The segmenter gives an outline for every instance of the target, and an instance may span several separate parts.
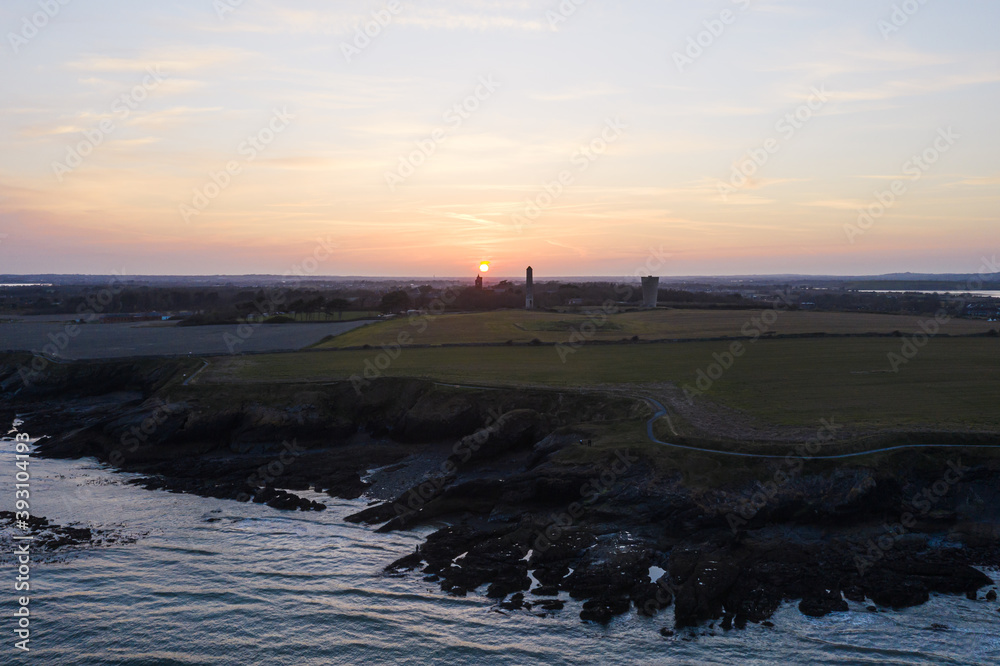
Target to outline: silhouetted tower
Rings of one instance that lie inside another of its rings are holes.
[[[535,305],[534,300],[533,275],[533,269],[529,266],[526,272],[526,303],[525,307],[529,310],[534,309]]]
[[[642,278],[642,289],[643,295],[642,308],[656,308],[658,303],[659,277],[653,277],[651,276]]]
[[[475,288],[479,290],[483,290],[483,279],[481,275],[477,275],[477,277],[475,283]]]

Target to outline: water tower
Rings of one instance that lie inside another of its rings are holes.
[[[656,308],[658,303],[659,277],[648,276],[642,278],[642,291],[643,295],[642,304],[642,308]]]

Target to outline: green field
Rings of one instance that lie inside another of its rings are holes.
[[[518,310],[462,314],[447,314],[414,320],[403,317],[378,323],[346,333],[323,343],[322,348],[360,347],[367,344],[377,346],[408,340],[407,344],[432,345],[463,343],[527,343],[535,339],[549,343],[566,342],[576,332],[581,332],[590,341],[616,341],[636,336],[645,340],[659,339],[735,337],[756,332],[778,335],[820,333],[841,334],[888,333],[897,331],[907,334],[918,332],[920,323],[929,318],[878,314],[792,311],[726,310],[663,310],[633,311],[608,316],[524,311]],[[941,333],[956,335],[986,332],[998,326],[985,321],[956,319],[944,326]]]
[[[706,398],[776,424],[811,425],[830,417],[861,427],[991,429],[1000,428],[1000,341],[996,338],[936,338],[896,373],[890,371],[889,353],[900,353],[904,338],[812,338],[764,340],[748,345],[746,352],[704,393]],[[710,342],[604,345],[580,348],[562,359],[555,346],[403,349],[381,373],[387,376],[421,377],[466,384],[557,386],[583,389],[620,386],[651,395],[667,381],[679,386],[696,384],[699,370],[709,371],[714,354],[724,354],[730,342]],[[321,351],[212,359],[204,381],[317,381],[349,378],[390,359],[377,347],[371,350]]]

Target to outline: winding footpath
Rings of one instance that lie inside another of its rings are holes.
[[[906,450],[933,449],[998,449],[1000,445],[924,444],[901,445],[837,455],[803,456],[791,454],[783,455],[747,453],[703,448],[666,442],[656,437],[654,427],[657,420],[666,417],[672,433],[678,434],[670,421],[667,408],[658,400],[646,395],[631,394],[635,397],[645,401],[653,407],[655,412],[647,423],[647,437],[651,442],[665,447],[707,454],[756,459],[801,460],[832,460],[856,458],[883,453]],[[503,390],[497,387],[437,382],[433,382],[438,385],[455,388],[486,390]]]
[[[669,418],[666,407],[656,399],[646,396],[640,396],[657,410],[647,423],[647,436],[652,442],[667,447],[709,454],[757,459],[830,460],[854,458],[888,452],[906,450],[936,448],[948,448],[967,449],[978,448],[991,449],[1000,447],[993,445],[973,445],[925,444],[902,445],[846,454],[818,456],[811,456],[760,454],[727,451],[715,449],[708,449],[664,442],[656,437],[654,431],[654,425],[656,421],[663,417]],[[670,423],[672,432],[674,428]]]
[[[195,372],[182,383],[182,386],[188,386],[192,380],[193,380],[204,370],[209,367],[209,363],[206,359],[201,359],[204,365]]]

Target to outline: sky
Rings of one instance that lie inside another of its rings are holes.
[[[975,272],[998,251],[1000,60],[1000,4],[992,0],[657,0],[424,0],[181,0],[153,3],[118,0],[4,0],[0,16],[0,273],[271,274],[414,276],[472,276],[488,260],[492,276],[518,276],[529,263],[538,275],[618,275],[875,274],[894,272]]]

